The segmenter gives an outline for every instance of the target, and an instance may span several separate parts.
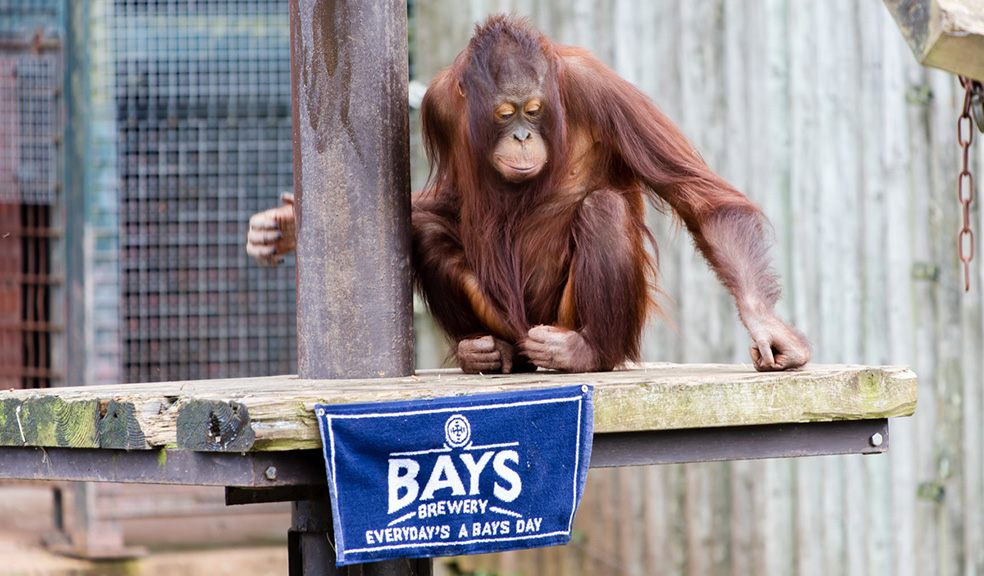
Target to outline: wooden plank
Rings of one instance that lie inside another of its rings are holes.
[[[841,229],[837,236],[848,241],[836,251],[849,265],[824,278],[828,284],[845,293],[833,297],[848,309],[841,314],[839,324],[824,334],[828,343],[842,342],[843,347],[836,357],[862,360],[884,357],[884,334],[864,328],[884,325],[884,278],[884,245],[885,213],[879,160],[885,145],[881,140],[884,121],[881,82],[883,70],[880,64],[880,32],[875,26],[861,27],[860,9],[855,2],[848,12],[827,20],[823,29],[835,31],[833,45],[842,50],[848,40],[852,46],[828,60],[827,79],[839,101],[822,115],[841,126],[841,137],[834,146],[847,154],[837,158],[838,166],[827,165],[825,173],[844,171],[845,175],[832,177],[828,183],[840,189],[841,197],[824,211],[829,215],[843,209],[845,218],[839,220],[850,222],[850,227]],[[825,491],[839,502],[839,506],[826,508],[823,523],[837,557],[824,571],[853,576],[867,575],[867,561],[875,555],[870,545],[868,507],[870,500],[878,501],[878,494],[851,488],[870,484],[867,470],[860,458],[846,458],[835,467],[827,467]],[[848,29],[850,34],[843,34],[835,22],[859,22]],[[850,67],[842,65],[843,60],[851,62]],[[876,3],[868,8],[881,9]]]
[[[902,33],[920,63],[984,81],[984,13],[981,9],[980,0],[884,0]]]
[[[682,127],[710,167],[754,199],[754,194],[746,187],[745,164],[730,154],[731,140],[715,136],[732,133],[735,138],[745,142],[744,122],[732,116],[730,106],[741,106],[742,98],[739,82],[743,81],[743,67],[731,68],[735,53],[742,51],[739,45],[729,52],[725,47],[729,41],[725,22],[741,25],[722,0],[698,0],[681,6],[679,28],[682,32],[679,58],[688,65],[679,66],[680,89],[684,108],[672,116],[681,120]],[[730,466],[723,463],[702,463],[684,467],[684,501],[687,555],[686,574],[693,576],[725,576],[730,574],[731,548],[731,525],[722,511],[730,508]],[[691,264],[682,271],[685,298],[680,318],[685,344],[682,359],[692,361],[705,357],[730,358],[738,351],[743,359],[746,353],[743,341],[735,338],[737,317],[732,299],[684,236],[681,243]]]
[[[966,443],[963,412],[963,386],[966,362],[963,346],[974,342],[964,342],[963,325],[972,315],[964,307],[963,278],[953,242],[953,231],[959,229],[961,218],[958,205],[953,199],[959,154],[955,152],[953,129],[956,112],[952,104],[961,102],[962,91],[953,78],[945,75],[932,75],[932,100],[927,134],[933,159],[933,184],[928,190],[931,205],[940,207],[935,215],[931,210],[930,224],[933,228],[933,261],[941,263],[937,288],[933,298],[935,330],[932,343],[934,397],[936,425],[931,434],[934,441],[932,466],[923,471],[922,477],[926,483],[923,494],[932,507],[931,527],[934,531],[935,551],[927,560],[931,563],[930,573],[943,574],[969,573],[963,535],[966,530],[978,530],[979,526],[968,526],[965,498],[963,459]],[[974,356],[978,357],[982,348],[978,340]],[[938,496],[932,496],[936,490],[941,490]]]
[[[865,229],[882,228],[876,251],[865,259],[866,300],[880,312],[868,326],[885,326],[884,330],[864,330],[865,362],[889,362],[891,358],[913,358],[913,353],[909,346],[912,322],[909,316],[912,281],[905,263],[911,259],[909,252],[911,227],[906,224],[909,197],[902,195],[888,199],[883,191],[905,189],[909,164],[905,99],[897,96],[906,92],[906,68],[912,61],[892,22],[877,3],[865,3],[857,6],[857,22],[875,22],[860,35],[863,52],[871,52],[863,57],[857,74],[863,78],[874,76],[871,87],[862,79],[862,113],[865,118],[864,165],[873,179],[865,185],[870,206],[881,215],[876,219],[866,218]],[[896,505],[895,493],[908,500],[915,491],[915,485],[895,481],[902,463],[913,456],[911,449],[893,451],[891,458],[860,459],[866,487],[864,534],[864,574],[912,574],[915,565],[913,552],[917,546],[905,544],[905,535],[912,516]],[[892,429],[892,441],[906,443],[907,439],[901,425]]]
[[[627,576],[644,576],[649,573],[650,565],[644,564],[642,551],[646,549],[646,542],[642,536],[641,524],[644,503],[643,494],[645,471],[636,467],[617,468],[616,478],[618,482],[613,494],[616,500],[617,519],[619,531],[619,546],[618,555],[624,568],[623,573]]]
[[[53,395],[40,395],[22,400],[16,399],[0,404],[0,445],[11,446],[33,445],[42,446],[57,446],[77,448],[90,447],[99,447],[97,432],[97,423],[99,419],[99,401],[94,399],[82,399],[65,401]]]
[[[984,427],[984,394],[980,384],[984,379],[984,360],[972,350],[981,350],[984,339],[984,308],[981,291],[977,289],[970,298],[971,306],[965,319],[966,333],[964,348],[968,374],[964,381],[964,436],[966,444],[964,468],[966,476],[965,482],[966,498],[965,505],[968,530],[964,532],[964,545],[968,555],[968,571],[977,574],[984,573],[984,532],[974,528],[984,525],[984,444],[981,431]],[[976,168],[978,175],[984,164],[984,151],[979,144],[976,148]],[[978,287],[984,285],[984,272],[978,264],[978,273],[974,283]],[[979,231],[984,220],[978,211],[975,226]],[[976,193],[980,198],[981,186],[978,182]]]
[[[9,391],[0,393],[0,445],[127,448],[175,447],[208,451],[286,450],[320,446],[313,406],[316,402],[347,403],[430,398],[565,385],[589,384],[596,387],[595,422],[596,432],[621,432],[779,423],[881,418],[911,415],[915,408],[916,376],[907,368],[816,365],[802,371],[783,373],[757,373],[744,365],[708,365],[646,364],[633,369],[605,373],[575,374],[538,373],[517,375],[475,376],[453,371],[424,372],[410,377],[372,380],[304,380],[293,376]]]
[[[890,457],[885,459],[864,459],[869,488],[867,532],[868,561],[867,574],[888,573],[898,576],[916,576],[915,554],[920,544],[914,539],[913,514],[906,507],[916,492],[913,470],[909,469],[915,453],[910,420],[892,428],[892,441],[908,448],[890,451]],[[885,307],[884,334],[869,330],[868,338],[884,340],[884,356],[865,360],[887,362],[914,358],[912,324],[913,280],[911,274],[912,248],[915,242],[908,216],[911,212],[909,195],[897,195],[887,202],[882,192],[879,197],[884,220],[884,238],[881,275],[873,283],[892,286],[893,290],[881,291],[875,289],[872,299],[883,301]],[[880,112],[882,119],[879,139],[872,143],[880,152],[880,167],[882,171],[882,191],[906,189],[909,167],[914,159],[910,158],[906,99],[896,97],[906,92],[908,69],[915,69],[904,42],[895,31],[894,23],[876,8],[877,2],[861,5],[860,22],[873,21],[880,37]]]
[[[739,163],[748,167],[748,192],[753,193],[774,226],[776,235],[775,264],[783,283],[783,297],[778,306],[778,312],[812,337],[801,313],[808,308],[800,276],[793,273],[805,262],[798,254],[801,230],[811,224],[792,208],[792,194],[799,190],[791,185],[793,121],[791,91],[792,73],[801,68],[792,58],[789,30],[789,6],[781,0],[747,0],[738,8],[747,10],[741,37],[751,48],[740,58],[746,61],[744,78],[747,108],[738,112],[746,125],[747,139],[732,147]],[[732,463],[735,507],[731,511],[734,557],[732,574],[780,575],[793,573],[794,536],[792,474],[796,461],[759,461]],[[738,540],[746,532],[751,545]]]
[[[911,333],[913,353],[910,358],[926,383],[935,381],[936,351],[936,312],[935,303],[939,287],[933,271],[941,265],[935,258],[935,239],[942,237],[941,220],[932,210],[939,200],[932,194],[924,192],[934,189],[935,160],[930,135],[936,128],[930,126],[932,76],[943,76],[938,72],[933,72],[910,63],[908,108],[906,121],[909,127],[908,148],[912,160],[908,174],[909,186],[921,192],[910,195],[909,231],[913,239],[913,260],[906,266],[912,270],[917,265],[926,272],[913,275],[912,301],[926,304],[913,307],[912,323],[907,330]],[[934,573],[938,547],[935,504],[911,495],[919,493],[919,484],[933,478],[936,464],[935,442],[939,410],[925,410],[911,423],[913,431],[908,444],[914,460],[914,469],[909,471],[908,483],[912,485],[907,495],[902,495],[907,501],[906,508],[897,508],[914,526],[914,532],[905,543],[898,548],[899,562],[909,559],[912,567],[907,575]],[[935,388],[931,385],[922,387],[919,400],[926,405],[934,404]]]

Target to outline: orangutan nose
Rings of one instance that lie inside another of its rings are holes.
[[[532,135],[530,131],[524,128],[519,128],[513,132],[513,137],[520,142],[524,142],[532,137]]]

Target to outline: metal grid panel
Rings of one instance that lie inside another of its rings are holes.
[[[16,57],[4,52],[0,52],[0,201],[13,202],[19,201],[20,197],[18,181],[18,174],[20,167],[20,155],[19,136],[20,128],[16,70],[17,66]]]
[[[48,387],[57,375],[53,370],[51,354],[51,342],[52,332],[57,329],[51,322],[52,288],[61,282],[60,276],[53,273],[51,266],[51,241],[55,234],[51,220],[51,208],[44,205],[21,204],[21,224],[22,268],[19,277],[23,296],[22,305],[22,323],[19,327],[23,336],[23,360],[22,385],[26,388]]]
[[[61,91],[62,77],[60,52],[15,54],[5,51],[0,54],[0,92],[5,92],[6,96],[0,96],[0,201],[39,204],[51,204],[55,202],[60,183],[58,162],[62,136]],[[45,41],[47,47],[58,47],[57,41]]]
[[[287,3],[280,0],[197,1],[193,0],[115,0],[109,25],[113,34],[117,114],[123,297],[122,308],[124,377],[129,381],[175,380],[293,372],[296,364],[294,267],[260,268],[244,255],[245,228],[251,214],[276,202],[277,192],[292,187],[292,156]]]
[[[62,94],[62,56],[60,34],[61,2],[57,0],[9,1],[0,0],[0,201],[50,205],[55,201],[59,185],[59,152],[63,133]]]
[[[0,0],[0,30],[7,32],[15,30],[29,30],[53,28],[57,29],[61,26],[64,4],[64,0]]]
[[[52,333],[58,329],[52,322],[52,288],[62,280],[52,272],[51,243],[55,236],[50,205],[57,201],[61,183],[60,158],[63,135],[62,64],[62,1],[58,0],[0,0],[0,232],[0,380],[0,387],[47,387],[56,376],[52,366],[51,347]]]
[[[52,365],[51,348],[52,332],[58,329],[51,321],[51,303],[52,287],[62,281],[51,270],[51,241],[55,234],[51,225],[51,208],[43,205],[0,203],[0,228],[3,232],[0,242],[0,387],[31,388],[48,387],[57,376]]]
[[[20,373],[22,358],[22,334],[20,329],[22,305],[22,291],[18,282],[8,282],[0,281],[0,389],[21,388]],[[22,256],[20,245],[20,224],[19,205],[0,202],[0,228],[7,237],[0,239],[0,279],[11,277],[20,272]]]

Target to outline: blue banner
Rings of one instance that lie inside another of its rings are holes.
[[[566,543],[570,540],[572,521],[583,490],[590,458],[593,422],[590,386],[579,386],[399,402],[339,405],[317,404],[315,410],[321,429],[331,500],[338,565],[397,558],[483,553]]]

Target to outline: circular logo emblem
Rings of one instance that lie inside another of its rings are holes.
[[[445,436],[447,444],[451,447],[458,448],[465,446],[469,443],[471,435],[470,423],[465,416],[458,414],[454,414],[445,422]]]

